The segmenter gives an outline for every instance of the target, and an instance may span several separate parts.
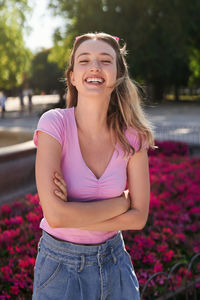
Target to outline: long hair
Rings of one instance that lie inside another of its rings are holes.
[[[78,93],[76,87],[72,85],[70,77],[70,72],[73,71],[74,65],[75,53],[77,49],[84,41],[91,40],[99,40],[108,43],[114,50],[116,54],[117,76],[113,91],[112,91],[107,114],[107,124],[110,131],[113,130],[118,141],[121,145],[125,155],[127,155],[131,152],[135,152],[125,135],[125,130],[132,127],[137,131],[139,139],[139,150],[142,146],[142,141],[145,141],[146,147],[154,148],[154,138],[151,124],[146,117],[141,105],[141,99],[139,91],[135,82],[129,78],[127,63],[125,59],[126,51],[126,44],[121,49],[117,38],[105,33],[87,33],[76,38],[69,60],[69,65],[66,71],[67,95],[67,108],[74,107],[77,105]]]

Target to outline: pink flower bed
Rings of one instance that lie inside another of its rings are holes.
[[[188,155],[189,153],[189,149],[187,144],[183,142],[167,141],[155,141],[155,143],[158,148],[154,150],[150,150],[149,153],[150,156],[154,156],[162,153],[162,154],[166,156],[179,155]]]
[[[178,155],[164,156],[162,153],[158,155],[149,156],[150,166],[151,196],[149,219],[147,224],[142,232],[130,231],[123,232],[127,249],[131,256],[141,287],[145,284],[148,278],[153,274],[157,272],[167,272],[175,264],[180,261],[184,261],[189,262],[194,255],[200,251],[200,162],[200,158],[190,158],[186,156],[176,156]],[[186,269],[180,268],[174,281],[176,286],[180,286],[185,275]],[[165,283],[162,276],[157,283],[161,285]],[[198,271],[198,276],[200,276],[200,263],[195,267]]]
[[[26,195],[26,199],[22,199],[8,205],[4,204],[0,209],[0,254],[1,258],[0,263],[0,299],[15,299],[22,300],[31,299],[31,295],[33,284],[33,271],[37,249],[37,243],[41,234],[41,231],[38,226],[41,218],[42,218],[42,212],[39,203],[38,195]]]
[[[150,212],[148,222],[143,231],[124,231],[124,236],[127,249],[131,256],[142,289],[149,276],[156,272],[162,271],[166,271],[174,264],[178,261],[186,260],[187,262],[196,253],[200,251],[200,168],[200,158],[191,158],[184,156],[173,155],[169,156],[154,153],[150,158],[151,195]],[[11,204],[1,206],[0,211],[0,252],[1,256],[0,265],[0,299],[31,299],[33,280],[33,271],[37,249],[37,244],[42,231],[39,228],[39,223],[42,217],[42,212],[39,203],[38,194],[34,195],[26,195],[26,198],[17,201]],[[177,284],[180,284],[185,270],[183,269],[178,273]],[[187,154],[187,149],[185,152],[179,145],[181,154]],[[175,149],[173,144],[170,149]],[[159,283],[162,284],[162,277]]]

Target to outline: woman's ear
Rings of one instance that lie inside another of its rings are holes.
[[[70,80],[72,85],[75,86],[74,74],[72,70],[70,73]]]

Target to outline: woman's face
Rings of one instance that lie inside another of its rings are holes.
[[[73,70],[70,74],[71,78],[71,83],[75,86],[77,90],[79,95],[82,94],[85,96],[88,95],[102,95],[109,96],[113,90],[113,86],[116,80],[117,75],[116,56],[115,50],[111,46],[105,42],[97,40],[87,40],[82,43],[78,48],[75,53],[74,62],[74,66]]]

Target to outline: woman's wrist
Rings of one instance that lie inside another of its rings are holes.
[[[124,193],[119,197],[118,198],[120,210],[120,213],[125,213],[128,209],[129,211],[130,206],[130,202],[125,195],[125,193]]]

